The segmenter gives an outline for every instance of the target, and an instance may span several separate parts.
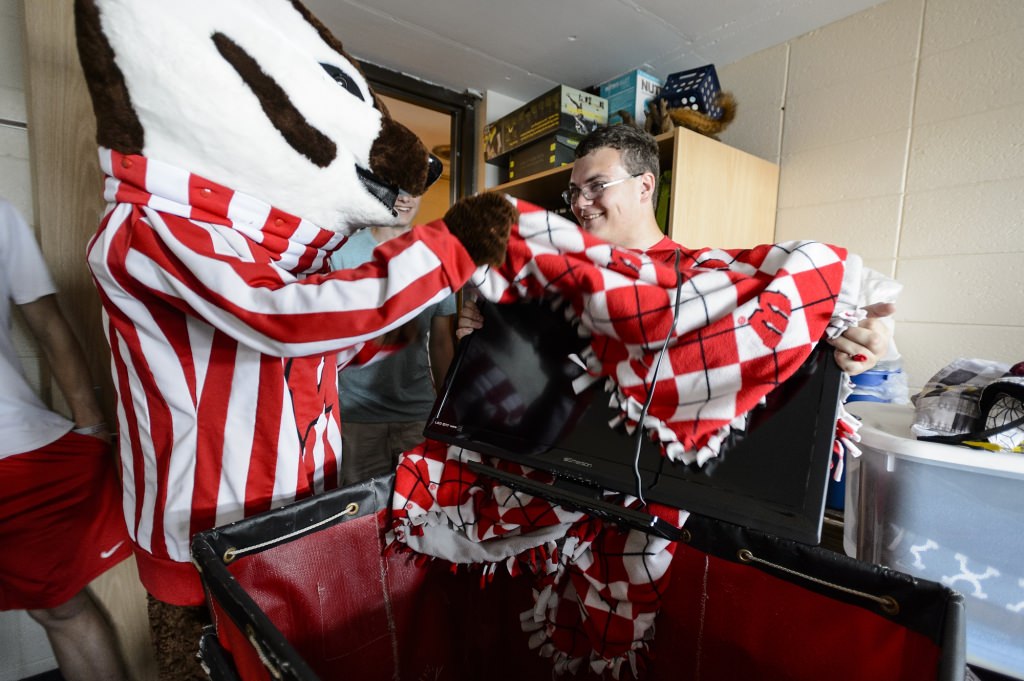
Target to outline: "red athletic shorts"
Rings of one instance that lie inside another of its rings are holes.
[[[37,450],[0,459],[0,610],[53,608],[63,603],[80,591],[92,580],[130,555],[131,549],[122,511],[120,487],[110,446],[98,438],[70,432],[58,440]]]

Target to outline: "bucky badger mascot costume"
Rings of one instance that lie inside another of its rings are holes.
[[[387,346],[387,336],[426,307],[459,289],[479,264],[501,262],[515,210],[502,196],[478,196],[453,208],[444,222],[417,228],[381,248],[375,261],[352,271],[328,271],[326,258],[360,227],[398,222],[393,206],[399,189],[418,195],[439,175],[440,165],[410,131],[391,119],[342,45],[299,3],[286,0],[130,0],[78,0],[75,5],[79,54],[94,106],[108,209],[88,251],[88,262],[101,294],[117,395],[125,513],[143,583],[151,596],[151,621],[157,628],[181,615],[182,608],[204,602],[198,574],[189,563],[189,539],[195,532],[239,519],[338,486],[341,455],[335,365],[366,360]],[[171,634],[158,628],[153,635],[159,649]]]

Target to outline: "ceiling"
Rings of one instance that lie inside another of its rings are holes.
[[[721,66],[879,4],[881,0],[513,0],[441,0],[417,2],[406,0],[304,0],[305,4],[325,23],[355,57],[456,91],[495,92],[526,102],[560,83],[583,89],[639,67],[659,76],[711,63]]]

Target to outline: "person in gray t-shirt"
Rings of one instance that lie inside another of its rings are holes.
[[[423,428],[454,353],[453,322],[456,311],[455,295],[423,310],[413,321],[418,329],[417,339],[391,356],[365,366],[349,367],[339,373],[339,392],[342,428],[342,464],[343,484],[349,484],[393,471],[399,454],[424,441]],[[407,218],[402,225],[391,227],[373,227],[356,232],[331,259],[336,268],[352,268],[370,260],[373,250],[382,242],[409,230],[422,198],[401,193],[394,208]]]

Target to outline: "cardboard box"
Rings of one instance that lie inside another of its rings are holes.
[[[529,176],[548,169],[560,167],[574,162],[574,152],[583,136],[581,135],[559,132],[519,148],[509,153],[507,179],[511,180]]]
[[[849,411],[862,418],[860,456],[847,458],[844,524],[844,549],[849,555],[943,584],[964,594],[967,605],[967,663],[1015,678],[1024,678],[1024,547],[1024,505],[1019,501],[1024,493],[1024,454],[1005,452],[992,452],[916,440],[909,430],[916,414],[912,406],[861,401],[847,404]]]
[[[484,143],[486,160],[501,163],[495,160],[516,149],[558,131],[564,131],[582,136],[608,123],[608,102],[602,97],[566,86],[560,85],[486,127]]]
[[[642,127],[646,119],[647,113],[647,104],[660,94],[663,84],[661,79],[641,70],[634,70],[599,85],[599,94],[608,100],[609,124],[615,124],[623,122],[619,112],[624,110],[632,116],[638,125]]]

